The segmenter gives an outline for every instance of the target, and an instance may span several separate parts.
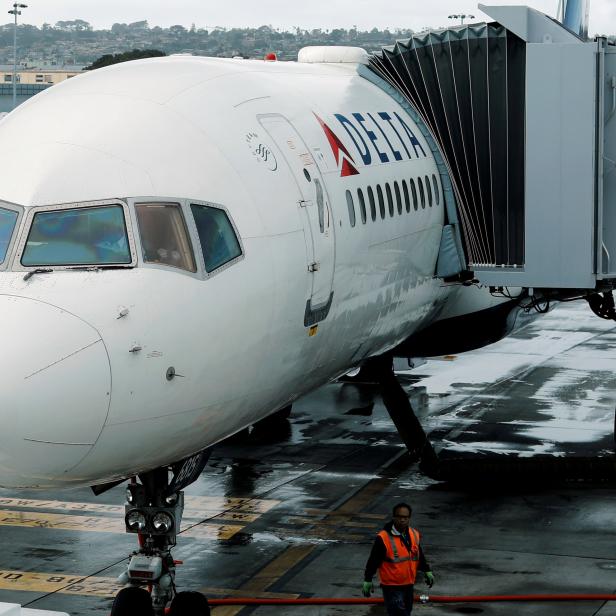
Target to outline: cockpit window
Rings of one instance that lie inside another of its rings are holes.
[[[225,211],[221,209],[202,205],[192,204],[191,208],[195,221],[204,257],[206,271],[211,272],[241,255],[242,251],[238,239]]]
[[[148,263],[161,264],[178,268],[191,272],[196,272],[195,260],[185,221],[179,204],[171,203],[143,203],[135,205],[141,240],[144,261]]]
[[[0,265],[4,262],[8,248],[15,226],[18,216],[17,212],[1,208],[0,209]]]
[[[24,250],[21,262],[23,266],[66,265],[100,265],[131,264],[131,257],[126,228],[123,208],[119,205],[78,208],[39,212],[35,214]]]

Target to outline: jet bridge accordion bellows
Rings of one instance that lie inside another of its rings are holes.
[[[436,139],[446,162],[456,195],[465,251],[469,266],[520,267],[524,266],[525,142],[525,98],[526,44],[522,39],[498,24],[480,24],[418,34],[406,41],[399,41],[371,57],[370,67],[400,92],[420,115]]]

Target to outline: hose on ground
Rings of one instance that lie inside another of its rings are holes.
[[[482,595],[470,596],[416,595],[415,602],[424,603],[477,603],[500,602],[568,602],[591,601],[616,601],[616,594],[524,594],[520,595]],[[209,599],[209,604],[213,606],[228,605],[273,605],[295,606],[310,605],[358,605],[383,604],[383,599],[378,597],[372,598],[235,598]]]

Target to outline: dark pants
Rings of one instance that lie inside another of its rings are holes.
[[[412,610],[414,597],[413,593],[414,585],[406,585],[404,586],[382,586],[382,590],[386,609],[388,616],[409,616]]]

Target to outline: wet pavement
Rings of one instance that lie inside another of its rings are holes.
[[[359,597],[365,562],[375,533],[388,519],[391,506],[402,499],[414,505],[413,524],[423,532],[425,551],[436,577],[433,595],[557,593],[612,593],[616,591],[616,482],[600,473],[596,480],[558,475],[551,479],[538,471],[546,465],[577,458],[585,465],[597,460],[611,466],[616,378],[616,327],[593,316],[585,306],[570,304],[555,311],[494,346],[458,357],[437,358],[399,375],[442,460],[472,461],[462,483],[439,482],[424,476],[404,451],[374,385],[329,384],[295,404],[291,420],[255,428],[218,447],[200,479],[187,489],[183,530],[173,556],[184,561],[178,572],[178,589],[199,589],[211,596],[288,597]],[[96,497],[87,489],[51,493],[0,491],[0,601],[87,616],[108,614],[114,592],[135,540],[123,531],[123,486]],[[616,614],[616,605],[589,602],[569,604],[492,604],[416,606],[416,614],[555,615],[610,616]],[[215,608],[214,615],[378,615],[382,607],[307,607]],[[518,476],[509,472],[501,482],[484,483],[479,461],[488,460],[492,475],[498,459],[537,463],[536,468]]]

